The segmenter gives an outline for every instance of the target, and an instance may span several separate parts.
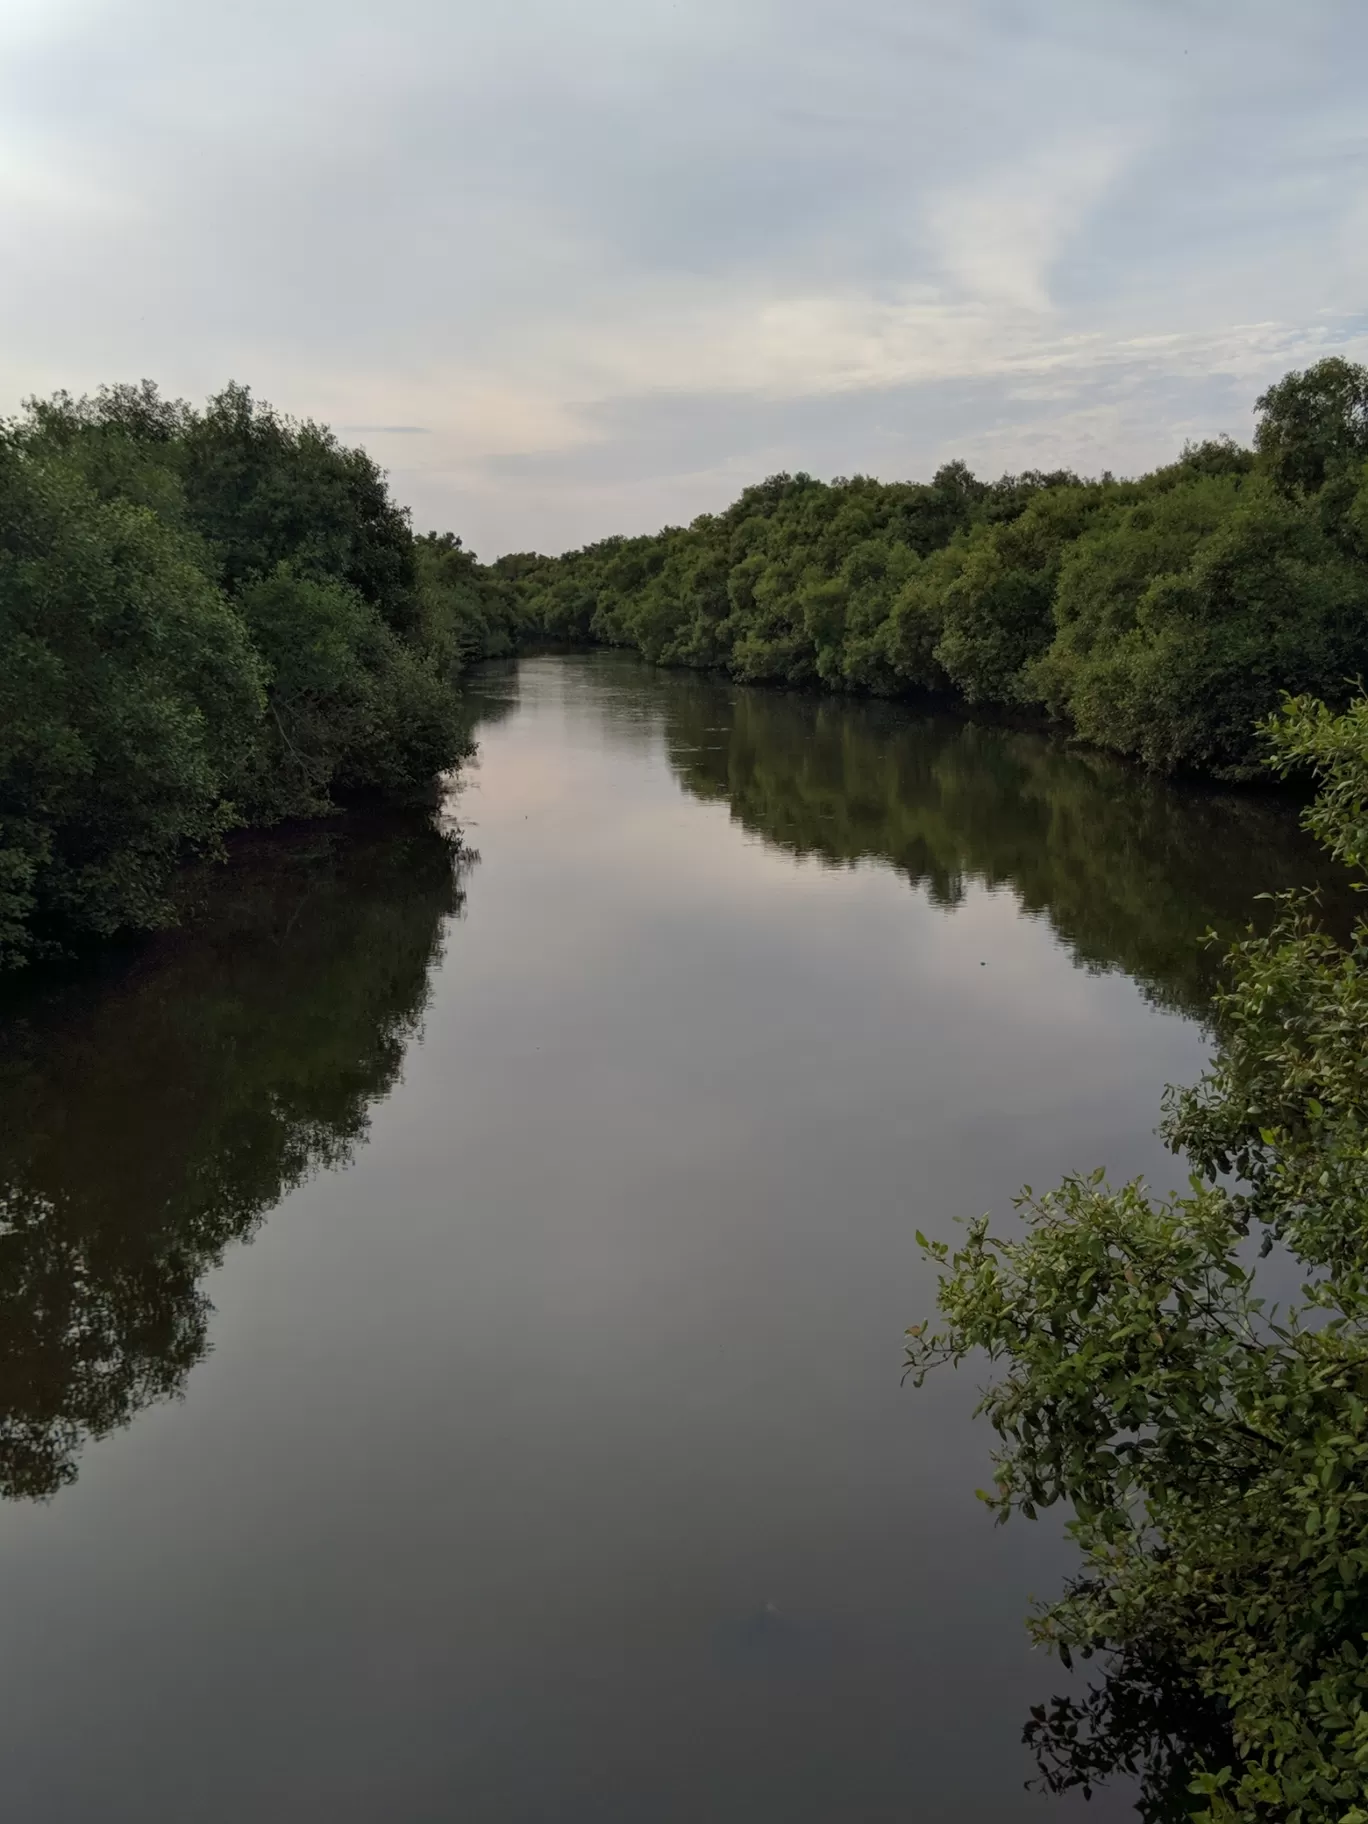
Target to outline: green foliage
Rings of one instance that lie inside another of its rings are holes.
[[[248,389],[232,383],[209,402],[204,413],[188,415],[183,441],[183,477],[188,518],[214,548],[226,587],[234,593],[251,580],[273,574],[282,563],[309,580],[347,583],[396,633],[413,633],[418,621],[416,568],[407,516],[389,497],[382,473],[363,450],[343,448],[329,430],[307,422],[296,425],[254,401]]]
[[[1273,481],[1283,490],[1315,492],[1342,469],[1356,467],[1368,456],[1368,369],[1333,356],[1302,373],[1293,372],[1263,393],[1256,404],[1261,416],[1255,445]]]
[[[962,464],[946,464],[928,484],[881,484],[863,476],[828,484],[784,473],[746,490],[727,511],[648,537],[609,540],[554,560],[520,561],[516,582],[531,620],[551,638],[630,645],[655,663],[725,670],[738,680],[892,696],[927,690],[1059,719],[1091,744],[1116,750],[1161,771],[1191,770],[1239,780],[1257,773],[1265,756],[1254,726],[1273,711],[1282,692],[1311,692],[1340,708],[1368,659],[1368,371],[1334,358],[1284,380],[1259,399],[1258,455],[1221,438],[1186,448],[1177,462],[1132,482],[1034,473],[983,483]]]
[[[454,538],[417,540],[368,455],[342,446],[327,428],[288,420],[231,384],[198,412],[144,382],[76,400],[65,394],[30,403],[24,418],[0,434],[0,969],[85,937],[155,927],[170,917],[169,880],[188,850],[209,850],[232,824],[321,814],[355,791],[411,792],[458,759],[467,746],[455,684],[472,659],[509,650],[525,629],[514,577],[484,571]]]
[[[8,436],[0,436],[0,804],[0,965],[23,961],[69,929],[107,934],[123,926],[154,927],[170,916],[164,886],[184,844],[212,845],[235,816],[233,797],[252,755],[263,704],[262,667],[240,618],[194,563],[194,549],[144,507],[100,498],[77,476],[33,459]]]
[[[1028,695],[1024,676],[1031,661],[1046,651],[1054,635],[1053,606],[1060,567],[1066,553],[1102,510],[1124,496],[1114,483],[1049,488],[1013,519],[1001,524],[984,524],[971,536],[959,571],[942,598],[942,630],[935,654],[951,682],[968,702],[1012,703]]]
[[[998,1371],[981,1402],[1000,1439],[995,1486],[982,1497],[1000,1518],[1067,1501],[1084,1568],[1064,1597],[1035,1616],[1035,1636],[1062,1656],[1103,1654],[1127,1698],[1119,1709],[1101,1685],[1083,1705],[1061,1699],[1031,1729],[1051,1784],[1086,1783],[1113,1764],[1153,1767],[1142,1809],[1152,1818],[1178,1815],[1172,1711],[1134,1699],[1169,1682],[1187,1694],[1187,1810],[1214,1821],[1361,1824],[1368,1811],[1368,1158],[1368,926],[1361,919],[1343,944],[1322,928],[1314,898],[1285,895],[1275,928],[1236,945],[1215,1007],[1219,1049],[1198,1087],[1170,1098],[1164,1133],[1195,1167],[1188,1193],[1157,1200],[1138,1182],[1112,1190],[1099,1172],[1021,1202],[1024,1230],[996,1237],[983,1218],[956,1252],[935,1242],[944,1329],[909,1332],[909,1367],[918,1380],[933,1365],[981,1350]],[[1307,821],[1330,850],[1361,873],[1368,862],[1368,703],[1339,717],[1303,698],[1289,701],[1265,731],[1284,770],[1312,766],[1323,788]],[[1291,1255],[1307,1278],[1299,1298],[1284,1310],[1269,1305],[1248,1241],[1256,1234]]]
[[[745,680],[889,690],[899,687],[882,630],[901,588],[916,571],[918,559],[967,525],[992,492],[955,464],[926,484],[883,485],[862,476],[825,485],[806,475],[777,475],[748,490],[725,512],[650,538],[612,539],[557,560],[542,560],[524,572],[519,585],[535,622],[551,636],[634,646],[655,662],[703,668],[723,667]]]
[[[1166,488],[1113,512],[1083,533],[1063,555],[1054,600],[1055,637],[1032,669],[1031,687],[1058,717],[1071,716],[1078,726],[1106,727],[1106,712],[1099,702],[1110,667],[1136,630],[1141,604],[1155,579],[1183,573],[1203,539],[1216,530],[1239,504],[1241,478],[1237,476],[1193,477],[1189,484]]]
[[[1138,757],[1155,768],[1217,771],[1228,777],[1255,777],[1264,752],[1257,726],[1281,691],[1331,693],[1342,703],[1349,677],[1363,665],[1368,624],[1368,568],[1326,529],[1313,505],[1287,499],[1261,478],[1223,477],[1194,480],[1142,501],[1078,542],[1065,563],[1054,608],[1059,632],[1033,675],[1043,697],[1087,739]]]
[[[506,559],[493,569],[481,565],[455,534],[430,532],[414,541],[422,645],[433,655],[440,673],[454,676],[478,659],[508,656],[516,650],[530,630],[513,578],[517,561]]]
[[[269,710],[242,793],[252,822],[326,814],[334,791],[397,790],[417,786],[448,764],[460,751],[454,698],[431,663],[390,629],[377,610],[344,582],[307,580],[283,564],[273,575],[248,583],[238,598],[238,606],[265,668]]]

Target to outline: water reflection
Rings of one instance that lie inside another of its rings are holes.
[[[674,680],[662,693],[665,736],[672,765],[684,786],[699,798],[725,800],[734,818],[768,843],[841,866],[869,858],[889,863],[943,907],[959,905],[971,880],[1011,888],[1027,912],[1044,915],[1082,967],[1126,972],[1156,1003],[1201,1017],[1209,1002],[1218,953],[1201,944],[1208,928],[1232,935],[1250,920],[1258,896],[1294,885],[1320,885],[1331,899],[1343,895],[1342,879],[1297,826],[1284,796],[1177,787],[1100,755],[1024,730],[970,724],[949,715],[913,713],[898,706],[750,690],[707,679]]]
[[[210,1309],[199,1282],[230,1242],[248,1238],[264,1213],[316,1169],[343,1165],[365,1133],[369,1106],[392,1087],[423,1010],[444,919],[460,907],[463,852],[424,819],[345,825],[243,846],[230,866],[186,883],[199,902],[187,924],[107,976],[13,999],[4,1010],[0,1062],[0,1496],[49,1497],[75,1477],[81,1444],[127,1423],[146,1404],[176,1394],[205,1351]]]
[[[1050,1703],[1034,1706],[1023,1739],[1036,1758],[1039,1790],[1056,1796],[1080,1790],[1089,1800],[1095,1791],[1122,1777],[1133,1783],[1136,1814],[1147,1824],[1186,1824],[1200,1805],[1190,1789],[1193,1767],[1231,1765],[1235,1757],[1228,1721],[1207,1697],[1153,1645],[1114,1656],[1105,1671],[1081,1696],[1056,1696]]]
[[[180,1389],[205,1350],[211,1284],[219,1353],[186,1412],[125,1434],[52,1512],[9,1509],[4,1755],[13,1808],[26,1817],[273,1816],[630,1820],[1033,1817],[1020,1724],[1045,1675],[1022,1625],[1029,1596],[1068,1573],[1067,1547],[1048,1529],[980,1527],[972,1489],[985,1475],[970,1378],[900,1395],[901,1326],[929,1302],[912,1233],[1107,1156],[1122,1173],[1169,1167],[1150,1131],[1160,1083],[1200,1068],[1201,1035],[1072,966],[1047,923],[1086,969],[1132,973],[1159,1003],[1203,1010],[1208,976],[1194,938],[1313,865],[1285,805],[1169,789],[1043,740],[886,707],[753,693],[609,659],[542,659],[489,676],[471,706],[483,754],[462,809],[485,856],[469,916],[425,1013],[445,920],[461,903],[460,856],[420,820],[259,843],[204,881],[199,920],[100,976],[8,1007],[0,1040],[0,1493],[47,1496],[74,1478],[82,1444]],[[1082,1712],[1046,1707],[1030,1738],[1055,1791],[1144,1767],[1156,1821],[1178,1784],[1189,1724],[1152,1668],[1121,1667]],[[355,1169],[295,1198],[261,1246],[206,1270],[311,1171],[347,1162],[403,1067],[404,1080]],[[845,867],[862,857],[892,865],[849,875],[792,867],[775,848]]]

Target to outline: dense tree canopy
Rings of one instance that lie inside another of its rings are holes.
[[[454,684],[472,658],[508,649],[521,622],[512,585],[481,568],[452,538],[416,540],[373,461],[317,425],[289,421],[232,384],[198,412],[143,383],[76,400],[64,395],[31,403],[22,419],[0,431],[0,968],[67,946],[84,936],[155,927],[172,916],[167,883],[187,850],[211,851],[226,828],[320,814],[351,792],[415,790],[460,756],[466,744]]]
[[[738,679],[895,695],[929,690],[1058,720],[1086,739],[1164,771],[1194,770],[1234,779],[1257,775],[1264,753],[1256,728],[1285,692],[1311,692],[1341,707],[1368,660],[1368,371],[1334,357],[1282,381],[1261,396],[1254,452],[1220,439],[1187,449],[1176,464],[1131,481],[1033,473],[982,483],[961,464],[948,464],[926,485],[779,475],[745,491],[729,509],[653,536],[605,541],[553,560],[520,561],[516,583],[536,624],[553,637],[631,645],[655,662],[725,669]]]
[[[76,473],[31,460],[12,435],[0,437],[0,810],[0,957],[23,957],[45,929],[67,924],[98,933],[160,922],[165,881],[184,843],[210,843],[233,818],[232,796],[252,756],[266,701],[266,672],[240,617],[197,563],[194,543],[143,506],[98,496]]]
[[[1260,420],[1255,445],[1275,483],[1290,493],[1317,491],[1333,478],[1355,473],[1368,455],[1368,369],[1333,356],[1302,373],[1292,373],[1263,393],[1258,402]]]

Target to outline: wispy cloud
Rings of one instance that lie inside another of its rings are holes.
[[[1051,309],[1051,271],[1072,240],[1081,234],[1126,162],[1128,147],[1123,139],[1113,134],[1069,139],[1011,159],[970,182],[953,185],[928,201],[927,215],[942,266],[950,283],[965,297],[1041,314]]]
[[[552,0],[390,0],[245,0],[229,12],[161,0],[13,0],[0,13],[0,394],[154,374],[174,393],[202,394],[233,375],[293,413],[327,419],[372,446],[425,523],[451,523],[480,549],[561,543],[716,506],[763,465],[921,473],[951,447],[979,460],[1133,467],[1164,454],[1200,423],[1247,429],[1249,401],[1269,377],[1330,347],[1361,349],[1368,169],[1357,77],[1368,48],[1368,14],[1352,0],[1208,0],[1200,8],[1083,0],[845,0],[590,0],[571,10]]]

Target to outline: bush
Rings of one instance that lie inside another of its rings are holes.
[[[515,582],[485,570],[450,537],[417,542],[370,457],[342,447],[326,428],[288,420],[231,384],[199,413],[142,382],[78,400],[60,393],[0,432],[0,968],[62,948],[83,936],[152,928],[171,917],[166,889],[173,868],[190,850],[210,851],[232,824],[320,814],[353,791],[409,792],[455,761],[467,748],[454,686],[471,659],[511,648],[526,624]]]
[[[1343,706],[1364,659],[1368,626],[1368,567],[1347,554],[1325,531],[1313,507],[1281,498],[1268,484],[1255,482],[1196,548],[1186,568],[1154,574],[1136,603],[1134,625],[1119,637],[1097,642],[1071,679],[1067,708],[1082,737],[1133,754],[1162,771],[1184,768],[1246,778],[1258,775],[1265,750],[1257,728],[1282,692],[1317,693]]]
[[[1281,691],[1311,692],[1343,704],[1348,680],[1368,666],[1368,370],[1332,358],[1269,389],[1258,402],[1257,453],[1220,438],[1186,448],[1177,462],[1131,482],[1032,472],[985,484],[960,463],[946,464],[927,485],[781,474],[747,490],[725,511],[647,538],[612,539],[553,560],[520,560],[516,581],[530,620],[553,637],[633,646],[652,662],[722,669],[741,680],[885,694],[949,690],[966,702],[1044,712],[1095,745],[1126,753],[1153,768],[1248,778],[1263,760],[1253,727],[1275,709]]]
[[[246,585],[239,598],[240,611],[264,666],[268,714],[240,792],[252,823],[325,814],[336,792],[414,788],[451,763],[461,750],[455,702],[430,657],[401,641],[371,605],[344,582],[307,580],[282,564],[272,576]]]
[[[262,669],[241,619],[197,567],[185,542],[144,507],[101,499],[76,476],[28,459],[11,435],[0,437],[0,816],[0,963],[21,962],[82,931],[106,935],[124,927],[150,928],[169,918],[165,884],[185,844],[212,845],[237,814],[232,793],[250,764],[263,704]]]

